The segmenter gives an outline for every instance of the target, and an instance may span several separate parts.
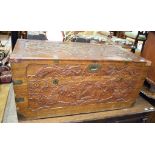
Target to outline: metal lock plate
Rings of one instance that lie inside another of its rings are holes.
[[[58,59],[54,59],[56,60],[53,60],[54,65],[55,64],[59,64],[59,60]]]
[[[92,73],[98,72],[101,68],[101,65],[99,64],[92,64],[88,65],[88,71]]]

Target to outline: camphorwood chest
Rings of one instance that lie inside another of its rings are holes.
[[[11,63],[15,95],[18,113],[25,119],[33,119],[59,116],[93,112],[118,109],[124,108],[132,106],[135,101],[144,82],[149,64],[145,59],[138,56],[117,46],[111,45],[102,45],[83,43],[66,43],[43,41],[28,40],[20,39],[17,43],[11,56]]]

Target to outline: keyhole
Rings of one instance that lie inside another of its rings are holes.
[[[53,82],[53,84],[58,85],[59,81],[58,79],[54,79]]]

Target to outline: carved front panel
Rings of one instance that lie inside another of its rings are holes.
[[[109,104],[115,102],[127,102],[132,100],[132,95],[136,90],[137,82],[136,77],[142,74],[142,70],[138,67],[134,67],[131,65],[120,65],[114,66],[116,65],[103,64],[96,70],[92,72],[89,69],[90,65],[78,65],[80,64],[74,65],[70,64],[66,65],[34,65],[36,64],[27,66],[28,91],[29,108],[34,109],[47,108],[51,107],[52,108],[56,108],[66,106],[74,106],[84,104],[98,104],[107,103]]]

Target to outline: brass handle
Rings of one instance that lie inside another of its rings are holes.
[[[94,72],[98,72],[101,68],[101,65],[99,64],[91,64],[89,65],[88,66],[88,71],[94,73]]]

